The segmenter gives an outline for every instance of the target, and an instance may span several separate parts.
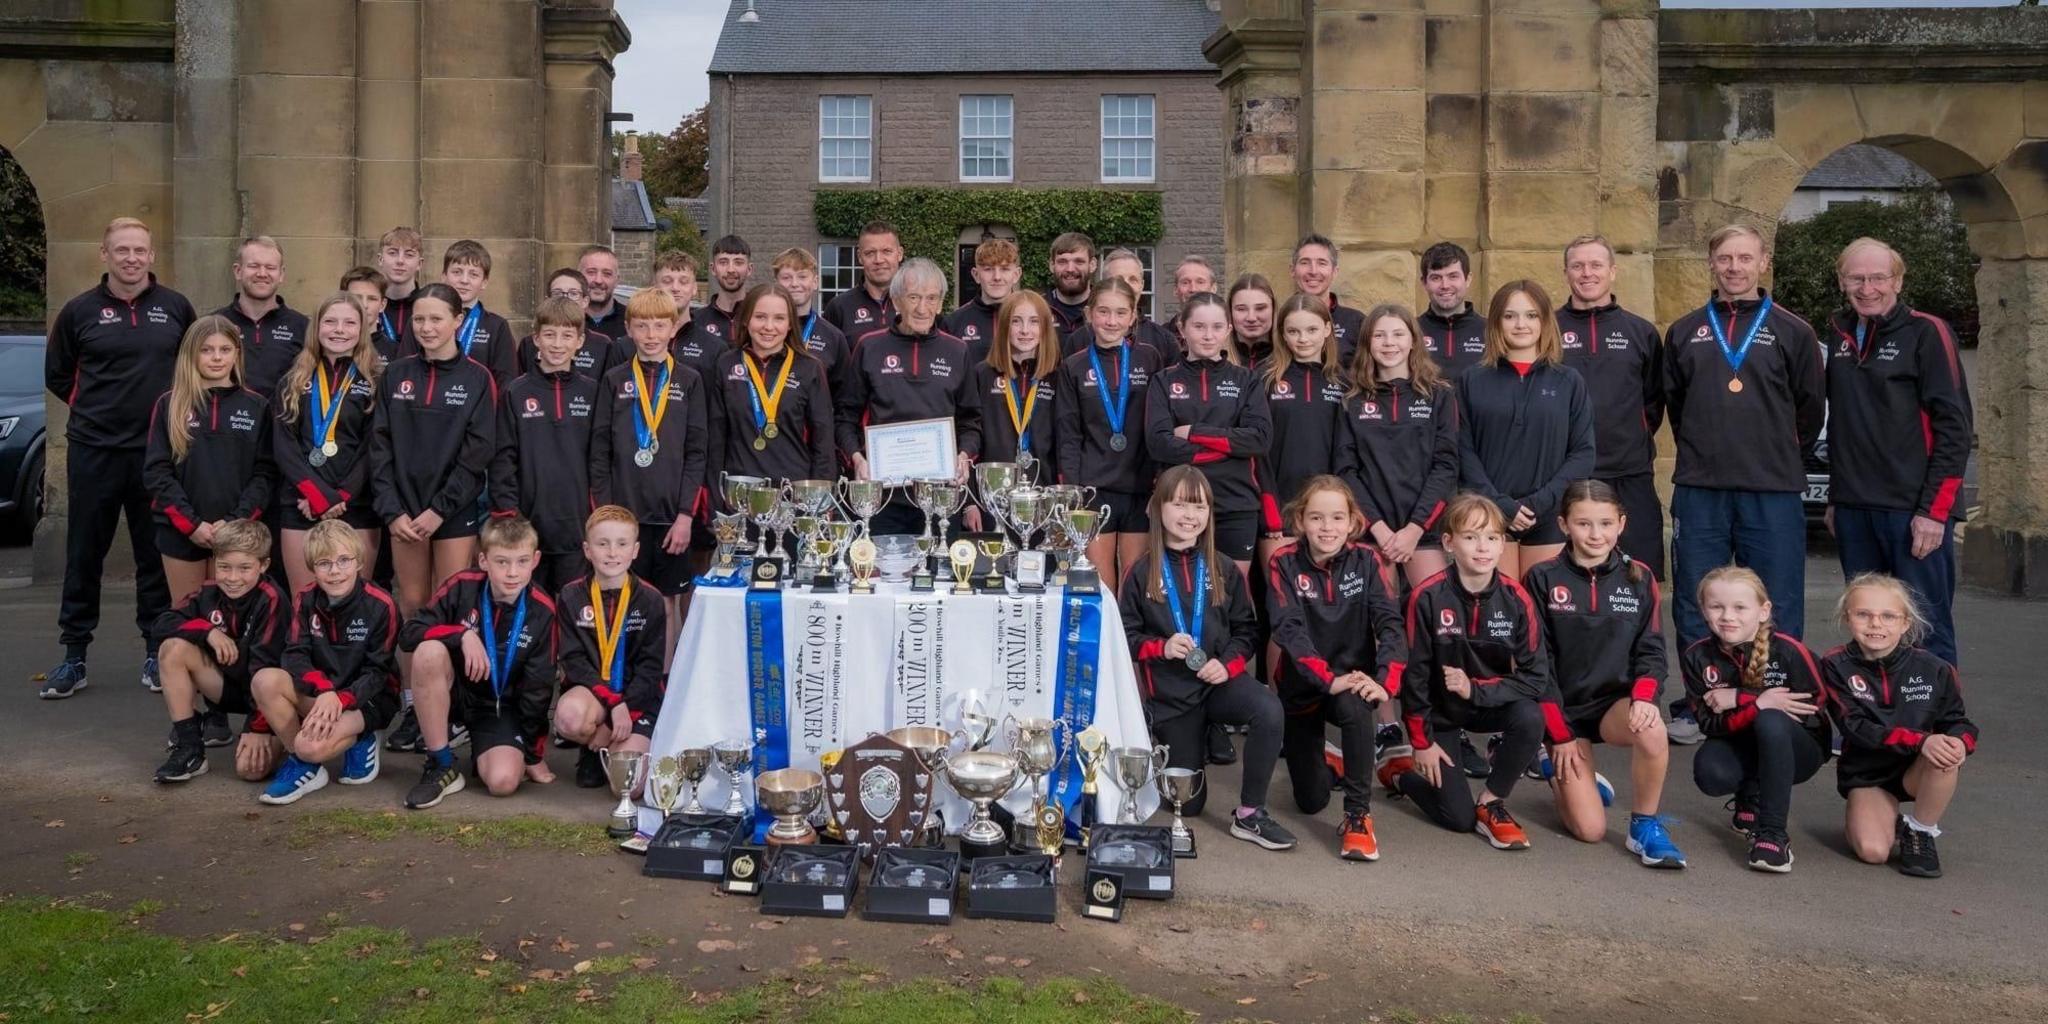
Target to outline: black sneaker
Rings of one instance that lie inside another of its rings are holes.
[[[1723,807],[1731,812],[1730,828],[1741,835],[1753,835],[1756,829],[1757,813],[1754,805],[1739,796],[1728,801]]]
[[[586,748],[578,756],[574,779],[576,787],[587,789],[605,788],[608,783],[600,756],[596,751]]]
[[[424,753],[424,744],[416,715],[411,707],[407,706],[402,709],[397,719],[387,733],[385,740],[385,749],[397,752],[417,752]]]
[[[67,659],[45,674],[39,695],[43,699],[65,699],[88,686],[86,662],[80,659]]]
[[[1207,762],[1212,765],[1231,765],[1238,761],[1239,755],[1234,743],[1223,724],[1212,722],[1208,728],[1208,741]]]
[[[1773,832],[1756,834],[1751,841],[1747,864],[1753,870],[1775,873],[1790,873],[1794,859],[1787,834]]]
[[[209,748],[224,747],[234,743],[234,737],[227,712],[216,708],[209,708],[199,713],[204,746]]]
[[[206,773],[208,768],[204,746],[187,744],[173,747],[167,759],[155,772],[154,781],[160,784],[166,784],[186,781]]]
[[[1897,869],[1903,874],[1914,877],[1927,878],[1939,878],[1942,874],[1933,834],[1920,831],[1909,826],[1902,819],[1898,825]]]
[[[1472,743],[1469,734],[1461,734],[1459,762],[1465,774],[1472,778],[1485,778],[1491,775],[1492,768],[1490,758],[1480,753]]]
[[[1293,848],[1297,842],[1294,836],[1276,822],[1262,806],[1248,816],[1232,815],[1232,823],[1229,831],[1233,837],[1253,843],[1267,850],[1285,850]]]
[[[465,780],[462,773],[452,760],[445,767],[430,757],[425,760],[421,780],[408,791],[404,801],[405,806],[410,809],[426,809],[437,805],[446,796],[465,789]]]

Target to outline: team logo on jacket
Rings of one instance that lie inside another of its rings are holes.
[[[633,398],[635,395],[635,384],[630,378],[622,379],[619,394],[621,398]]]
[[[1573,610],[1570,590],[1561,584],[1553,587],[1550,595],[1553,609],[1567,611]]]
[[[1706,680],[1709,685],[1718,685],[1719,679],[1719,674],[1716,666],[1710,665],[1705,668],[1704,675]]]
[[[858,307],[855,312],[854,319],[860,323],[867,323],[871,321],[872,317],[870,310],[864,307]]]
[[[593,607],[589,605],[585,605],[580,610],[578,616],[578,624],[584,626],[593,626],[595,621],[594,611]]]
[[[528,396],[525,400],[524,405],[526,412],[530,414],[537,413],[540,407],[537,398]]]
[[[1305,596],[1312,596],[1314,592],[1313,582],[1309,576],[1305,573],[1297,574],[1296,584],[1299,591]]]
[[[978,325],[969,324],[964,327],[961,333],[962,340],[970,341],[977,340],[979,336],[978,329]]]
[[[401,396],[410,397],[415,389],[412,381],[402,379],[398,384],[398,392]]]
[[[722,333],[722,329],[720,325],[714,322],[709,322],[704,325],[705,332],[715,337]]]
[[[746,371],[745,366],[739,363],[735,363],[732,367],[728,377],[733,380],[742,380],[746,378]]]
[[[1850,678],[1850,688],[1858,697],[1867,697],[1869,694],[1869,685],[1861,675],[1852,675]]]
[[[895,354],[888,354],[884,360],[884,369],[890,371],[900,370],[901,364],[900,358]]]
[[[1456,626],[1456,616],[1453,610],[1447,608],[1440,610],[1439,621],[1441,626],[1448,629]]]
[[[1275,382],[1272,394],[1274,398],[1286,398],[1291,396],[1291,386],[1285,379]]]
[[[319,613],[311,613],[309,616],[309,627],[311,631],[318,632],[322,631],[322,621]]]
[[[211,624],[217,627],[224,625],[224,618],[219,608],[210,612],[209,619]]]
[[[1170,390],[1173,398],[1184,398],[1188,395],[1184,382],[1176,381],[1172,383]]]
[[[1564,331],[1561,336],[1561,342],[1563,347],[1570,348],[1578,347],[1579,341],[1578,337],[1575,331]]]
[[[100,316],[99,323],[106,324],[115,322],[118,318],[117,312],[112,307],[103,307],[100,312]]]

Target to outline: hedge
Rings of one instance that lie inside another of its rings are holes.
[[[1048,259],[1052,241],[1065,231],[1083,231],[1098,243],[1098,251],[1119,245],[1132,246],[1154,244],[1163,232],[1161,192],[1108,189],[1067,189],[908,187],[883,189],[826,189],[815,193],[814,212],[818,233],[827,238],[856,238],[862,225],[878,219],[895,224],[907,257],[926,257],[936,262],[953,281],[956,247],[962,232],[979,225],[1005,225],[1014,230],[1022,255],[1024,285],[1038,290],[1050,285]]]

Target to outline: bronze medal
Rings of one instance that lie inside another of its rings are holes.
[[[1733,378],[1728,383],[1727,387],[1730,392],[1738,394],[1742,392],[1744,388],[1742,381],[1738,378]]]

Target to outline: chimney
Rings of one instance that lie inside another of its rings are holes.
[[[621,179],[627,181],[641,181],[643,176],[643,158],[640,152],[637,132],[628,132],[624,139],[620,173]]]

